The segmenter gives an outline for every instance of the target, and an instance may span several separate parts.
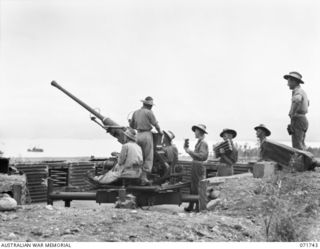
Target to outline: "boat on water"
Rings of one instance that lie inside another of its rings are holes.
[[[34,147],[32,148],[27,149],[28,152],[41,152],[45,151],[41,148]]]

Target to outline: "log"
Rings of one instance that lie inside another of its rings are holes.
[[[264,160],[271,160],[278,163],[285,168],[289,170],[303,171],[310,170],[314,169],[318,163],[312,153],[305,151],[299,150],[271,140],[266,140],[261,146],[261,155]]]

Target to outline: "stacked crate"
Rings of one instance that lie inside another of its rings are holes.
[[[48,176],[48,165],[39,163],[40,164],[20,164],[16,165],[17,169],[24,172],[26,176],[27,180],[27,186],[31,200],[32,203],[39,202],[45,202],[47,198],[47,195],[46,180]]]
[[[98,171],[103,170],[101,162],[92,162],[88,161],[86,162],[80,162],[66,163],[67,162],[54,163],[19,164],[14,166],[25,173],[27,180],[27,185],[32,203],[41,202],[46,202],[47,198],[47,191],[46,180],[49,175],[54,182],[54,187],[63,187],[67,186],[72,187],[78,187],[80,191],[83,190],[89,190],[93,186],[86,180],[88,171],[94,172],[96,165]],[[191,171],[192,161],[181,160],[177,162],[183,169],[183,173],[182,182],[191,182]],[[246,173],[252,170],[254,164],[248,163],[239,163],[234,166],[234,174],[239,174]],[[218,163],[209,161],[203,164],[206,169],[206,177],[214,177],[216,174]],[[184,193],[189,193],[189,188],[185,188],[180,191]]]
[[[53,186],[56,187],[63,187],[68,186],[69,182],[69,165],[65,163],[55,163],[49,165],[49,175],[53,182]]]
[[[86,190],[91,188],[93,186],[86,180],[87,178],[87,172],[89,171],[94,172],[95,167],[95,163],[91,162],[75,162],[73,163],[69,163],[69,185],[74,187],[78,187],[82,190]]]
[[[179,160],[177,163],[178,165],[182,167],[182,171],[183,175],[182,178],[182,182],[191,182],[191,169],[192,163],[191,161],[183,160]],[[188,188],[182,188],[181,191],[183,193],[190,193],[190,189]]]
[[[244,173],[253,172],[253,167],[254,163],[236,163],[238,164],[234,165],[234,174],[242,174]]]
[[[204,162],[204,166],[206,169],[206,178],[215,177],[217,175],[217,171],[219,163],[220,162],[214,162],[210,161],[205,163]]]

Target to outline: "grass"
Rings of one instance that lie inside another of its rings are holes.
[[[292,176],[277,174],[269,182],[262,182],[260,186],[256,189],[255,193],[265,195],[265,200],[262,204],[262,209],[266,242],[267,241],[289,242],[300,241],[307,241],[309,224],[306,220],[312,220],[317,215],[319,208],[319,200],[313,200],[313,196],[308,187],[308,185]]]

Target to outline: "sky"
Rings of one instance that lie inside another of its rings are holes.
[[[263,122],[271,130],[273,140],[290,140],[286,131],[291,94],[283,75],[295,70],[301,73],[305,82],[302,86],[306,91],[310,100],[308,117],[310,125],[306,140],[320,142],[320,97],[320,2],[316,0],[222,0],[204,1],[172,0],[168,1],[140,0],[135,1],[119,0],[106,1],[96,0],[0,0],[0,87],[1,91],[0,106],[0,139],[17,138],[25,139],[52,138],[106,139],[111,137],[89,119],[89,113],[49,83],[54,79],[59,84],[92,107],[100,109],[100,113],[121,125],[127,125],[128,114],[142,106],[140,100],[152,95],[156,104],[153,109],[162,129],[172,130],[178,139],[193,138],[192,125],[202,123],[207,126],[209,140],[219,140],[219,134],[223,128],[232,128],[238,132],[237,140],[255,140],[253,127]]]

